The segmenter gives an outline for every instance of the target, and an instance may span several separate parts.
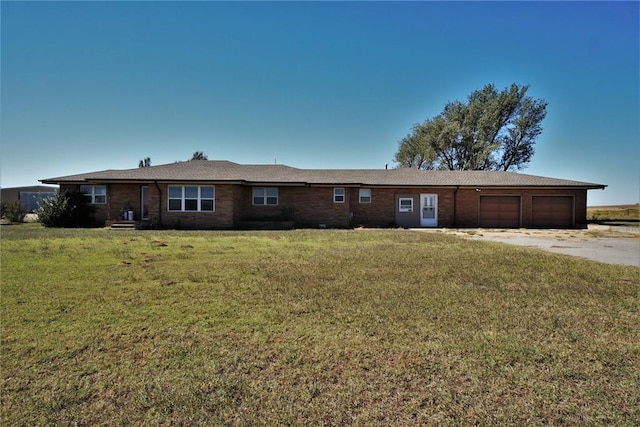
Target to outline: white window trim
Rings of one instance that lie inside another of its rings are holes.
[[[344,203],[346,198],[346,193],[345,188],[337,187],[339,188],[334,188],[333,193],[333,199],[334,203]],[[341,189],[342,193],[343,194],[337,194]],[[338,200],[339,197],[343,198],[341,199],[343,200]]]
[[[412,198],[399,198],[398,211],[401,212],[413,212],[414,199]],[[403,201],[409,201],[412,203],[411,204],[410,208],[403,207],[402,204]]]
[[[84,193],[87,198],[90,199],[90,204],[107,204],[107,196],[106,185],[80,185],[80,191]],[[96,202],[96,196],[104,196],[104,202]],[[104,192],[101,194],[96,194],[96,188],[103,188]],[[89,189],[91,191],[85,191]]]
[[[359,189],[359,203],[364,204],[370,204],[372,200],[372,193],[371,189],[367,188],[363,189]],[[368,192],[368,195],[365,195],[364,197],[369,199],[367,200],[369,201],[363,201],[363,192]]]
[[[278,187],[252,187],[252,204],[255,206],[279,206],[279,191]],[[273,204],[268,204],[268,199],[273,196],[268,196],[268,190],[275,190],[276,194],[275,197],[277,203]],[[255,199],[259,196],[255,196],[255,190],[262,189],[263,191],[263,197],[262,195],[263,203],[255,203]]]
[[[167,185],[167,212],[198,212],[211,213],[215,212],[216,208],[216,190],[214,185]],[[185,187],[197,187],[198,192],[197,197],[197,210],[185,210],[185,200],[187,199],[185,196]],[[179,199],[176,197],[170,197],[170,187],[179,187],[181,190],[181,196],[179,200],[181,201],[181,209],[170,209],[170,201]],[[201,198],[201,189],[204,187],[213,188],[213,198]],[[202,200],[211,200],[213,203],[213,210],[202,210]]]

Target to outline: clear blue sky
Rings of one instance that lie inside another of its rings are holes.
[[[589,205],[640,202],[639,2],[407,2],[397,3],[375,2],[257,2],[1,2],[1,185],[7,187],[38,184],[37,179],[99,170],[137,167],[139,159],[149,156],[154,165],[189,159],[194,151],[204,151],[210,159],[224,159],[242,163],[280,163],[303,168],[382,168],[392,162],[399,141],[416,124],[439,113],[448,101],[464,100],[470,92],[492,82],[500,89],[512,83],[531,85],[530,95],[548,101],[548,111],[532,162],[524,173],[608,184],[607,190],[589,191]]]

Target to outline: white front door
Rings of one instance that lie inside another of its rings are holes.
[[[420,198],[421,202],[421,227],[437,227],[437,194],[421,194]]]

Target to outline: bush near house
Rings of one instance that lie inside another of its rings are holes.
[[[13,203],[3,202],[1,204],[1,217],[11,222],[23,222],[27,214],[27,209],[18,201],[11,202]]]
[[[46,199],[39,203],[39,208],[37,211],[39,222],[46,227],[83,227],[95,225],[94,213],[96,208],[90,204],[83,192],[66,191],[62,191],[55,196]]]

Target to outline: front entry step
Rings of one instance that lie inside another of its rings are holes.
[[[136,222],[134,221],[126,221],[122,220],[120,221],[116,221],[108,222],[107,224],[111,229],[128,230],[135,230],[136,228]]]

